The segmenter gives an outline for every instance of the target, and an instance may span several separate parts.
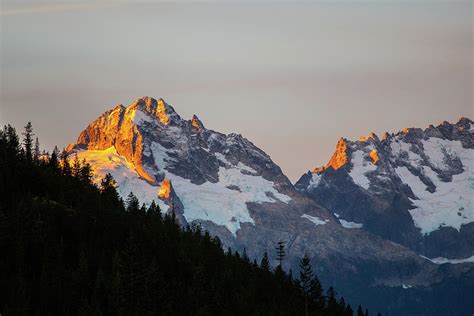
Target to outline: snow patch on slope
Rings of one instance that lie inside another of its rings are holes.
[[[304,214],[300,217],[305,218],[312,222],[316,225],[324,225],[330,220],[323,220],[318,217],[313,216],[306,214]]]
[[[394,140],[390,145],[391,150],[393,155],[397,157],[401,156],[406,155],[408,159],[404,159],[409,163],[413,165],[417,165],[421,163],[423,160],[420,155],[417,154],[412,151],[411,150],[411,145],[412,144],[401,141],[398,139],[394,139]]]
[[[422,140],[422,142],[425,153],[433,166],[441,170],[449,170],[449,166],[445,163],[446,157],[455,157],[456,153],[464,150],[462,147],[460,142],[445,140],[438,138],[430,138],[427,140]]]
[[[438,257],[430,259],[430,258],[423,256],[419,256],[434,263],[437,264],[441,265],[442,264],[455,264],[470,263],[474,263],[474,255],[472,256],[467,258],[455,259],[450,259],[442,257]]]
[[[312,173],[308,188],[309,189],[316,188],[319,184],[321,180],[322,176],[322,174],[314,173]]]
[[[132,120],[135,125],[140,125],[144,122],[146,122],[151,123],[155,121],[147,114],[142,111],[138,110],[133,110],[133,111],[131,114],[131,118]]]
[[[353,229],[362,228],[363,226],[363,224],[354,222],[348,221],[341,219],[339,219],[339,220],[341,224],[344,228]]]
[[[226,166],[227,167],[236,168],[239,170],[243,170],[248,172],[252,174],[258,174],[258,172],[254,169],[246,165],[239,161],[237,165],[231,165],[233,164],[229,162],[223,154],[217,152],[217,153],[214,154],[216,158],[223,162]]]
[[[353,166],[349,174],[353,180],[355,184],[359,185],[365,189],[369,189],[370,183],[369,179],[367,178],[366,173],[372,171],[376,170],[377,167],[370,162],[364,159],[364,152],[360,150],[356,150],[353,155],[352,162]]]

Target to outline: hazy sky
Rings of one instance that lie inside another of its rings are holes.
[[[1,0],[1,73],[0,124],[10,123],[19,127],[31,120],[43,146],[49,149],[56,144],[61,147],[75,141],[79,133],[101,113],[120,103],[128,106],[135,98],[146,95],[165,98],[185,119],[196,113],[208,128],[227,133],[239,132],[265,150],[293,181],[312,167],[328,162],[339,136],[355,139],[372,131],[379,134],[411,126],[424,127],[444,121],[455,121],[461,116],[474,117],[473,84],[473,1],[373,1],[369,2],[337,1],[296,3],[263,1],[257,2],[180,2],[84,1],[50,2],[43,1]]]

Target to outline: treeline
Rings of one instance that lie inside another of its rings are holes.
[[[300,271],[296,279],[278,267],[272,271],[266,254],[259,263],[249,259],[246,255],[223,250],[221,241],[196,227],[181,228],[172,213],[163,214],[156,204],[142,205],[132,193],[124,203],[116,192],[116,183],[110,175],[104,178],[98,187],[93,184],[90,164],[69,158],[55,149],[51,155],[40,151],[38,139],[35,140],[30,122],[25,128],[21,142],[14,128],[9,125],[0,130],[0,315],[7,315],[345,315],[354,315],[353,309],[331,289],[324,292],[306,257],[302,259]],[[359,306],[356,315],[369,315]],[[280,245],[279,255],[283,256],[284,251]]]

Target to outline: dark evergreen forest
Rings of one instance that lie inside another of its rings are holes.
[[[163,214],[157,205],[142,206],[132,193],[124,202],[118,195],[114,179],[107,175],[97,187],[92,182],[92,170],[87,162],[70,158],[56,149],[50,154],[40,150],[38,139],[34,139],[33,127],[28,123],[20,137],[12,126],[5,126],[0,132],[0,315],[7,315],[354,315],[369,315],[359,306],[353,310],[333,289],[323,290],[306,257],[301,259],[301,270],[294,275],[285,272],[279,267],[271,269],[267,254],[258,262],[248,258],[246,254],[224,250],[220,240],[197,227],[180,227],[173,213]],[[284,245],[277,246],[280,262],[284,259]]]

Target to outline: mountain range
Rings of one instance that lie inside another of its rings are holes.
[[[315,270],[325,286],[335,285],[349,301],[354,300],[391,315],[469,315],[474,309],[474,146],[474,124],[469,118],[462,118],[455,124],[446,122],[436,127],[404,129],[395,134],[385,134],[381,140],[373,133],[356,141],[340,138],[335,153],[327,164],[309,171],[293,184],[265,152],[239,134],[225,134],[206,128],[195,114],[190,120],[183,119],[165,100],[142,96],[127,107],[120,105],[104,113],[91,123],[67,149],[71,156],[87,160],[93,168],[97,183],[109,172],[116,179],[119,193],[124,199],[131,191],[144,203],[157,202],[163,212],[173,211],[182,225],[200,226],[220,238],[224,245],[238,251],[245,251],[250,257],[260,259],[266,251],[276,266],[275,248],[279,240],[285,242],[287,256],[283,266],[288,270],[298,271],[298,261],[307,253]]]

